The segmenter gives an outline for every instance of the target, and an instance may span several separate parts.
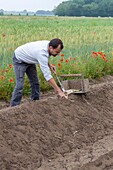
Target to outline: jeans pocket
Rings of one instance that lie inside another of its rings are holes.
[[[18,68],[19,78],[23,78],[24,76],[25,71],[24,68],[23,69],[20,65]]]

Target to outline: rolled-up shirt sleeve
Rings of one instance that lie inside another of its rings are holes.
[[[38,62],[40,66],[40,68],[43,73],[46,80],[48,81],[52,78],[53,78],[51,74],[50,67],[49,69],[48,63],[48,59],[46,55],[42,55],[38,60]]]

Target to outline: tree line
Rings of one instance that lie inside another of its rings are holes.
[[[55,15],[62,16],[79,16],[96,17],[100,16],[103,17],[113,17],[113,0],[68,0],[70,1],[65,1],[61,3],[56,7],[55,6],[54,13]]]
[[[53,11],[46,10],[48,11],[43,10],[39,10],[35,12],[30,11],[30,12],[26,10],[20,11],[5,11],[2,9],[0,9],[0,16],[7,15],[12,15],[10,16],[14,15],[25,16],[29,16],[27,15],[32,16],[30,15],[34,16],[32,15],[37,16],[53,16],[54,15]]]

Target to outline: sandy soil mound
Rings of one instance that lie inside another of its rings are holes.
[[[12,108],[5,108],[0,111],[0,170],[68,170],[113,170],[113,82],[106,82],[96,85],[96,84],[91,86],[90,92],[85,95],[70,95],[69,100],[59,100],[56,98],[49,98],[34,102],[27,102],[19,106]]]

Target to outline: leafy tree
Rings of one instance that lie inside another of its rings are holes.
[[[80,5],[84,5],[85,4],[85,0],[72,0],[72,2],[73,2]],[[71,1],[70,0],[70,2],[71,2]]]
[[[61,3],[55,8],[53,12],[54,12],[55,15],[64,16],[90,16],[94,17],[99,16],[105,17],[106,16],[113,16],[113,0],[69,0],[71,1],[66,1]]]
[[[84,5],[83,8],[83,12],[85,15],[86,16],[94,16],[94,17],[98,16],[98,5],[97,4],[93,2],[94,3]]]
[[[5,14],[2,12],[0,12],[0,16],[3,16]]]
[[[53,12],[54,12],[55,15],[64,16],[68,15],[67,14],[67,8],[69,11],[68,6],[69,5],[71,4],[67,1],[65,2],[63,2],[56,7]]]
[[[89,4],[95,1],[93,0],[84,0],[85,2],[85,4]]]
[[[68,15],[71,16],[78,16],[82,15],[82,5],[80,4],[78,4],[74,2],[70,3],[71,4],[67,7],[69,8],[68,11]]]
[[[106,0],[108,1],[104,0],[101,0],[100,4],[99,2],[99,10],[100,16],[104,16],[102,17],[107,16],[113,16],[113,0]]]
[[[78,16],[79,14],[79,8],[77,4],[71,3],[68,7],[67,15],[70,16]]]
[[[0,9],[0,16],[3,16],[4,14],[4,10],[2,9]]]

